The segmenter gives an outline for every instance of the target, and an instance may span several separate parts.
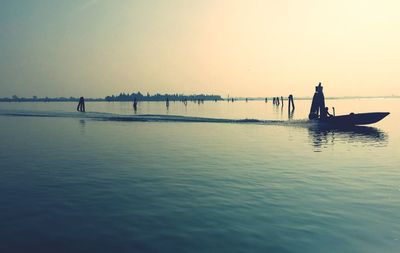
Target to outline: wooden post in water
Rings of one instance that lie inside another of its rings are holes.
[[[293,97],[291,94],[288,97],[288,115],[289,119],[292,119],[293,117],[294,109],[295,109]]]
[[[293,95],[290,94],[288,97],[288,110],[291,111],[291,106],[292,108],[292,112],[295,108],[294,102]]]
[[[133,108],[136,113],[137,110],[137,100],[135,97],[133,103]]]
[[[77,107],[77,111],[84,112],[85,112],[85,102],[84,97],[80,97],[79,102]]]

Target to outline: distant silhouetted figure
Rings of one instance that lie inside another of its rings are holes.
[[[248,98],[246,98],[246,104],[248,102]]]
[[[265,103],[267,103],[268,102],[268,98],[265,98]]]
[[[283,107],[283,96],[281,96],[281,101]]]
[[[234,102],[234,99],[232,97],[231,102]]]
[[[136,98],[134,98],[133,105],[134,111],[137,111],[137,105],[138,103]]]
[[[84,112],[85,112],[85,104],[84,97],[80,97],[79,102],[77,107],[77,111]]]
[[[169,105],[169,98],[167,96],[166,101],[166,106],[168,109]]]

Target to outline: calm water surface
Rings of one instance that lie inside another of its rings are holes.
[[[388,111],[392,114],[372,127],[342,131],[321,129],[306,122],[310,101],[296,101],[296,110],[289,121],[286,104],[281,108],[259,101],[226,103],[222,102],[189,103],[187,107],[180,103],[171,103],[168,111],[163,103],[140,103],[137,114],[177,115],[223,119],[246,119],[285,120],[284,124],[231,123],[187,122],[123,122],[91,117],[75,112],[76,103],[0,103],[0,247],[0,252],[400,252],[400,100],[396,99],[328,100],[329,106],[335,106],[337,115],[352,112]],[[131,103],[86,103],[87,111],[117,115],[134,115]],[[52,117],[32,117],[32,112],[40,112]],[[6,116],[11,112],[17,112],[19,116]]]

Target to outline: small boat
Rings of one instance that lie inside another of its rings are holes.
[[[335,116],[335,108],[333,108],[333,116],[328,112],[328,108],[325,104],[325,99],[321,82],[315,88],[315,93],[313,97],[310,111],[309,115],[309,119],[328,126],[337,127],[349,127],[361,125],[366,125],[373,124],[381,120],[391,113],[388,112],[382,112],[360,113],[350,113],[349,115],[345,115]]]
[[[373,124],[380,121],[388,115],[391,114],[388,112],[374,112],[370,113],[351,113],[348,115],[333,116],[322,119],[321,118],[317,119],[319,122],[326,123],[330,125],[339,126],[349,126],[364,125]]]

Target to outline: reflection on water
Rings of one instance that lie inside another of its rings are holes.
[[[288,119],[291,120],[293,119],[294,115],[295,109],[290,110],[290,106],[288,109]]]
[[[375,126],[380,128],[358,127],[347,129],[335,129],[312,124],[307,119],[310,101],[298,101],[292,120],[287,121],[288,103],[283,108],[262,102],[207,103],[199,105],[191,102],[186,106],[180,103],[171,103],[167,116],[165,102],[141,102],[138,106],[138,115],[134,116],[131,103],[88,103],[88,107],[96,109],[83,114],[77,113],[73,103],[21,104],[0,104],[0,152],[0,198],[2,202],[0,237],[0,252],[61,252],[107,252],[112,248],[116,252],[146,251],[151,252],[248,252],[250,245],[253,252],[398,252],[400,233],[400,201],[399,196],[400,133],[398,129],[400,101],[334,101],[338,114],[341,107],[346,111],[360,111],[351,106],[356,105],[366,111],[393,109],[392,115]]]
[[[81,134],[85,134],[86,122],[84,119],[80,119],[82,120],[79,120],[80,130]]]
[[[338,143],[353,143],[360,144],[363,146],[381,147],[385,147],[387,144],[388,134],[378,129],[373,127],[359,126],[355,126],[343,128],[339,128],[330,126],[317,124],[314,124],[308,127],[309,138],[311,143],[315,149],[315,152],[320,152],[324,147]]]

